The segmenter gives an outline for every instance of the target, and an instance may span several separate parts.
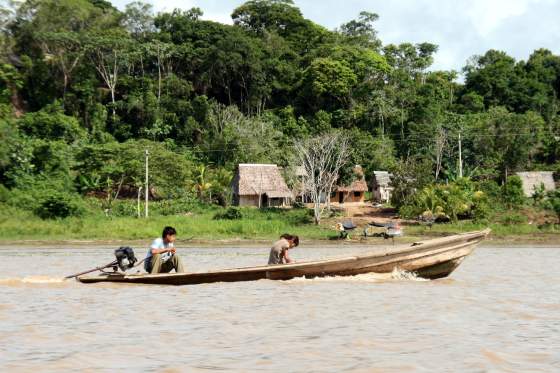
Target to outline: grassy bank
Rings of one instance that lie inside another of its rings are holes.
[[[177,228],[180,240],[209,241],[228,240],[235,241],[272,240],[287,232],[299,235],[304,240],[327,240],[337,236],[333,229],[334,219],[326,220],[323,226],[313,226],[309,211],[301,209],[281,210],[240,209],[243,218],[237,220],[215,219],[216,214],[225,211],[219,207],[199,209],[188,214],[162,216],[158,214],[147,219],[131,217],[107,217],[102,214],[87,214],[82,217],[74,217],[63,219],[42,219],[29,212],[2,205],[0,211],[0,242],[15,242],[24,240],[45,241],[88,240],[101,241],[124,240],[148,240],[159,235],[163,226],[170,225]],[[428,237],[432,237],[484,229],[488,227],[492,229],[491,240],[496,243],[534,243],[549,244],[560,243],[560,228],[552,226],[541,228],[533,224],[522,223],[509,225],[492,223],[488,225],[476,224],[469,222],[460,222],[449,224],[439,224],[432,227],[422,226],[405,226],[405,238],[399,240],[403,242],[409,242]],[[352,236],[352,241],[361,242],[361,227]],[[380,239],[370,238],[366,242],[373,243],[384,242]]]
[[[178,231],[180,239],[211,240],[238,239],[248,240],[255,239],[273,239],[284,233],[293,233],[309,239],[325,239],[332,234],[332,230],[310,224],[310,216],[306,210],[270,210],[242,209],[243,218],[238,220],[219,220],[213,219],[216,213],[215,209],[184,215],[154,216],[147,219],[131,217],[108,217],[101,215],[89,215],[78,218],[74,217],[65,219],[43,220],[30,213],[6,207],[0,214],[0,241],[37,240],[126,240],[148,239],[159,236],[163,227],[167,225],[175,226]]]

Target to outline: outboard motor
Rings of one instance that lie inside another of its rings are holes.
[[[138,261],[134,254],[134,250],[130,247],[121,247],[115,250],[116,264],[123,272],[128,269],[133,268],[136,262]]]

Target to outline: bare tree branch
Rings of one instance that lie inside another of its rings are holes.
[[[303,183],[304,190],[310,197],[314,205],[314,219],[316,224],[319,224],[323,213],[328,204],[321,204],[322,200],[328,200],[333,189],[338,179],[340,170],[347,162],[349,157],[349,141],[347,137],[338,132],[326,134],[295,143],[296,155],[305,172]]]

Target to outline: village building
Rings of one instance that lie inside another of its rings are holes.
[[[392,195],[393,188],[391,185],[391,179],[393,175],[386,171],[374,171],[372,179],[372,194],[373,198],[376,202],[383,203],[389,203]]]
[[[288,187],[280,171],[280,168],[275,164],[239,164],[232,182],[233,204],[239,206],[270,207],[281,207],[290,205],[293,198],[293,194]]]
[[[534,171],[532,172],[518,172],[515,174],[521,178],[523,190],[526,197],[532,197],[536,190],[542,186],[544,186],[544,191],[552,191],[556,189],[555,180],[554,182],[553,172],[545,171]]]
[[[346,203],[363,203],[365,200],[365,194],[368,190],[367,184],[365,180],[364,174],[361,166],[358,165],[353,169],[356,174],[356,179],[349,185],[336,186],[334,191],[331,195],[330,203],[337,203],[341,204]]]

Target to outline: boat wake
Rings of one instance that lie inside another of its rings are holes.
[[[351,276],[336,276],[309,278],[299,277],[287,281],[290,282],[306,282],[310,281],[317,282],[377,282],[400,281],[416,281],[420,282],[429,281],[429,280],[417,276],[415,273],[396,268],[390,273],[370,273]]]
[[[64,282],[64,278],[60,278],[45,276],[27,276],[29,277],[17,278],[0,278],[0,285],[10,286],[14,286],[30,284],[59,284]]]

